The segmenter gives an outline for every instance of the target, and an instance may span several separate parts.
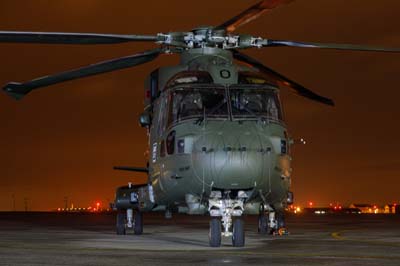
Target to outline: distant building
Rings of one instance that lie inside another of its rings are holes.
[[[384,213],[387,214],[392,214],[396,213],[396,204],[388,204],[384,206]]]
[[[355,208],[360,210],[362,214],[363,213],[378,213],[379,211],[380,210],[376,206],[369,204],[356,204],[354,203],[350,205],[349,208]]]

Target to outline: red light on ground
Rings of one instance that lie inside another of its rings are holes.
[[[313,206],[313,202],[310,201],[309,204],[310,208],[311,207]]]
[[[98,202],[97,201],[96,206],[100,206],[100,203]]]
[[[375,209],[377,209],[377,206],[375,205],[372,207]]]

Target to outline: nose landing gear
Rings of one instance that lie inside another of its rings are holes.
[[[221,244],[221,236],[228,237],[232,237],[232,243],[234,247],[243,247],[245,243],[244,223],[241,217],[244,210],[244,202],[248,195],[245,192],[239,191],[235,199],[230,199],[230,192],[226,192],[223,196],[221,191],[213,191],[210,196],[209,203],[209,212],[211,217],[209,235],[209,242],[211,247],[219,247]],[[222,224],[223,230],[220,229]],[[236,217],[233,221],[232,217]]]
[[[133,209],[129,209],[125,210],[118,210],[117,215],[116,227],[116,231],[117,235],[123,235],[127,234],[127,230],[132,230],[132,228],[135,235],[141,235],[143,232],[143,216],[141,211],[137,210],[134,213]]]

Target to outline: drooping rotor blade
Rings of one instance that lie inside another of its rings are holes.
[[[9,31],[0,31],[0,42],[19,43],[30,43],[53,44],[111,44],[128,42],[147,41],[159,41],[163,39],[163,37],[158,35],[154,36],[150,35],[129,35],[107,34],[85,33],[74,33],[52,32],[31,32]]]
[[[271,10],[280,6],[295,1],[293,0],[264,0],[252,6],[236,16],[216,27],[216,29],[224,29],[228,32],[232,32],[236,30],[240,26],[244,25],[253,20],[254,20],[267,11]]]
[[[400,52],[400,48],[393,48],[375,47],[358,45],[348,44],[333,44],[319,43],[303,42],[299,42],[283,40],[274,40],[266,39],[261,41],[262,47],[280,47],[284,46],[289,47],[314,48],[326,49],[347,50],[363,51],[386,52]]]
[[[129,56],[102,62],[77,69],[56,74],[39,78],[23,83],[18,83],[12,82],[6,85],[3,89],[7,94],[16,99],[20,99],[32,90],[67,81],[104,73],[135,66],[154,60],[163,50],[159,48],[130,56]]]
[[[319,95],[315,93],[301,85],[289,79],[264,65],[260,62],[255,59],[240,52],[236,50],[233,50],[233,55],[235,59],[251,65],[259,70],[266,75],[278,81],[278,85],[290,88],[293,92],[299,95],[307,98],[311,100],[316,101],[328,105],[334,106],[334,102],[330,99]]]
[[[135,167],[119,166],[114,166],[113,169],[116,170],[128,171],[139,172],[147,173],[149,172],[148,168],[142,167]]]

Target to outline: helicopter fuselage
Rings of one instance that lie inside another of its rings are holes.
[[[193,214],[202,214],[208,211],[207,201],[214,191],[231,194],[229,197],[237,197],[238,193],[246,193],[245,212],[254,214],[259,212],[260,204],[267,204],[276,210],[282,210],[287,204],[291,174],[289,150],[290,143],[283,119],[277,88],[261,78],[254,69],[233,64],[230,52],[216,48],[201,48],[190,50],[182,54],[183,61],[179,66],[157,69],[157,75],[150,77],[146,87],[150,91],[145,95],[150,96],[145,110],[153,119],[148,129],[149,135],[149,182],[151,193],[143,193],[152,195],[152,203],[144,197],[140,205],[143,210],[171,209]]]

